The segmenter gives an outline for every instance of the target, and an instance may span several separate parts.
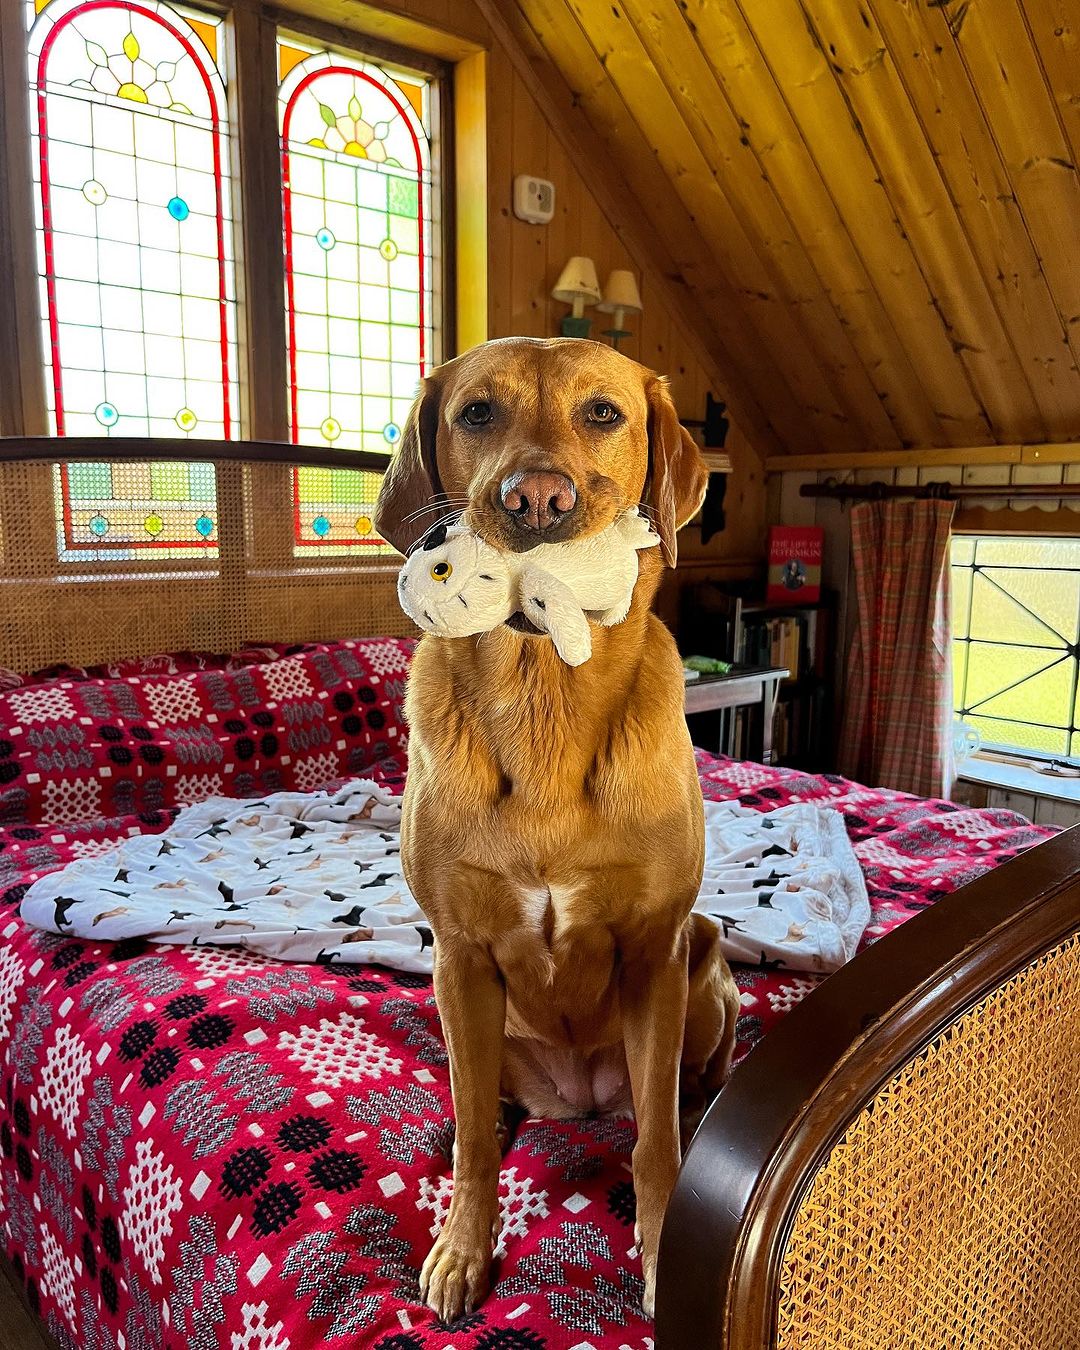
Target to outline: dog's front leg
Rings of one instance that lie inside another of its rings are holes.
[[[657,1252],[664,1215],[680,1166],[678,1079],[688,994],[688,946],[684,932],[667,951],[625,963],[620,982],[623,1033],[638,1133],[632,1159],[637,1211],[635,1235],[641,1252],[645,1285],[643,1308],[649,1318],[654,1315]]]
[[[451,1085],[456,1122],[453,1175],[454,1189],[448,1216],[421,1271],[420,1288],[425,1301],[445,1323],[454,1320],[477,1304],[487,1291],[489,1271],[498,1225],[498,1184],[501,1155],[497,1134],[500,1080],[505,1032],[505,988],[488,950],[457,940],[436,945],[435,994],[450,1058]]]

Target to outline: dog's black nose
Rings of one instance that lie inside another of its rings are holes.
[[[560,473],[537,471],[523,471],[508,476],[500,485],[500,500],[504,510],[523,526],[539,532],[556,525],[574,510],[577,503],[576,487],[570,479]]]

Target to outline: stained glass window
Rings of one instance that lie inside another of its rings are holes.
[[[229,439],[236,433],[236,325],[222,24],[220,17],[156,0],[30,0],[30,80],[38,255],[49,411],[56,435],[147,436]],[[69,465],[59,471],[57,499],[61,557],[124,559],[150,548],[197,556],[216,550],[217,520],[213,471],[204,465]]]
[[[284,38],[279,41],[279,107],[282,149],[290,429],[293,442],[389,452],[399,443],[407,412],[432,351],[434,219],[432,156],[432,88],[422,78]],[[296,549],[339,553],[359,546],[386,550],[371,526],[379,475],[301,469],[294,474],[294,528]]]
[[[978,729],[984,744],[1059,757],[1080,758],[1080,539],[958,536],[952,541],[954,704],[957,714]]]

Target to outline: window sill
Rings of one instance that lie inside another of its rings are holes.
[[[967,760],[959,767],[958,776],[961,780],[1070,803],[1080,803],[1080,778],[1064,778],[1030,769],[1023,763],[1007,764],[992,760],[982,759],[976,756]]]

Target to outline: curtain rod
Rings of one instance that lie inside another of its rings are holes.
[[[933,482],[920,485],[898,486],[878,481],[866,484],[842,484],[830,479],[823,483],[801,485],[800,492],[801,497],[870,501],[904,498],[917,499],[959,500],[977,498],[1030,498],[1053,499],[1080,496],[1080,483],[992,485],[954,484],[946,482]]]

